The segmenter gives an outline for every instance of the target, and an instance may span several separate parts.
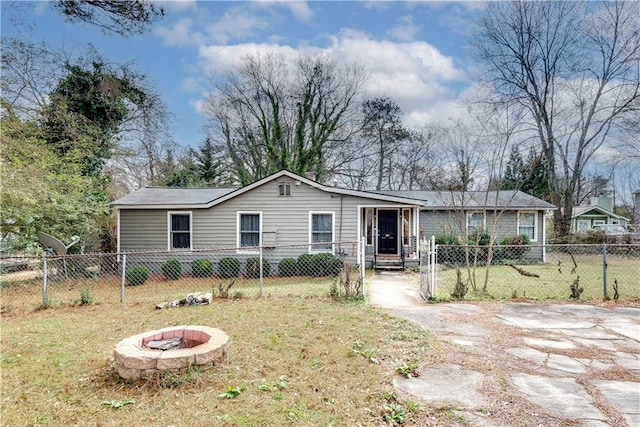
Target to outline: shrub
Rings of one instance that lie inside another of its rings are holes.
[[[218,266],[218,275],[222,278],[227,278],[238,277],[240,272],[240,262],[237,258],[231,257],[225,257],[220,259]]]
[[[479,245],[484,246],[489,245],[491,239],[489,235],[486,231],[475,231],[468,236],[468,244],[471,245]]]
[[[192,272],[193,276],[199,278],[208,277],[213,275],[213,264],[210,260],[206,259],[197,259],[192,262]]]
[[[442,234],[437,234],[435,237],[435,243],[438,245],[459,245],[460,243],[459,237],[455,235],[450,233],[446,233]]]
[[[177,280],[180,276],[182,272],[182,267],[180,261],[176,259],[169,259],[162,264],[161,269],[166,280]]]
[[[342,269],[343,265],[342,261],[334,256],[333,254],[327,253],[319,253],[314,255],[312,259],[313,269],[313,275],[318,276],[330,276],[334,277],[338,275]]]
[[[307,276],[314,276],[314,269],[313,254],[301,254],[297,259],[297,269],[299,274]]]
[[[80,305],[89,305],[93,304],[93,297],[90,292],[89,290],[82,290],[81,293],[80,301]]]
[[[439,234],[435,236],[435,243],[440,246],[438,250],[438,261],[447,265],[456,266],[465,264],[465,252],[464,248],[460,246],[460,239],[456,235],[449,233],[444,234]]]
[[[133,267],[129,268],[125,275],[127,281],[129,286],[136,286],[141,285],[146,282],[150,275],[149,269],[145,266],[138,265]]]
[[[524,235],[519,235],[517,236],[508,236],[503,238],[500,242],[500,246],[503,246],[497,252],[497,257],[507,259],[520,259],[526,252],[530,250],[530,240],[528,236]]]
[[[278,264],[278,274],[283,277],[291,277],[296,275],[297,271],[296,264],[296,260],[293,258],[283,258]]]
[[[245,273],[247,277],[252,278],[260,278],[260,257],[252,257],[247,259],[245,269]],[[263,277],[269,275],[271,266],[270,266],[269,262],[263,259],[263,266],[262,264],[263,272]]]

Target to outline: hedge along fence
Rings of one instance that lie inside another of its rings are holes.
[[[58,256],[32,257],[21,263],[12,259],[11,265],[0,272],[0,283],[3,311],[61,304],[75,304],[82,293],[92,293],[96,302],[123,302],[151,300],[158,302],[180,298],[191,292],[211,292],[219,296],[223,290],[230,296],[252,297],[265,295],[328,295],[333,280],[347,260],[353,265],[358,265],[356,242],[334,243],[335,254],[308,252],[314,248],[307,245],[292,245],[263,248],[217,248],[189,251],[160,251],[112,254],[94,254]]]

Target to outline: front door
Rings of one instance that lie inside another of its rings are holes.
[[[397,237],[398,231],[398,210],[378,210],[378,254],[398,254],[398,241]]]

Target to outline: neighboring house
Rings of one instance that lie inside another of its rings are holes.
[[[609,224],[615,224],[625,226],[629,225],[630,219],[613,213],[613,199],[608,197],[593,197],[590,201],[590,205],[584,206],[577,206],[573,208],[572,223],[572,232],[584,232],[593,229],[594,226]]]
[[[274,248],[280,245],[300,244],[304,253],[327,252],[342,255],[341,245],[333,242],[357,242],[364,243],[367,264],[379,266],[382,260],[418,264],[418,241],[441,231],[455,229],[455,216],[464,215],[466,224],[464,228],[484,227],[498,231],[499,236],[529,234],[533,242],[545,243],[544,224],[545,212],[554,206],[518,191],[494,193],[485,193],[490,198],[478,197],[479,193],[464,193],[471,199],[463,201],[461,194],[418,191],[376,192],[350,190],[324,185],[307,178],[283,170],[241,188],[175,188],[145,187],[112,203],[117,213],[117,232],[118,252],[155,250],[184,251],[222,247],[234,248],[238,257],[255,256],[259,246]]]

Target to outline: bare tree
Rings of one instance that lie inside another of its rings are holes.
[[[353,125],[355,101],[363,85],[365,76],[361,68],[354,65],[341,66],[322,56],[303,56],[294,64],[288,64],[283,56],[271,53],[245,57],[241,64],[226,74],[224,81],[213,83],[213,91],[205,107],[209,118],[210,133],[216,143],[222,145],[232,162],[236,179],[240,184],[245,184],[281,169],[287,169],[300,174],[314,172],[318,180],[323,181],[331,172],[332,166],[327,162],[331,150],[338,149],[358,129]]]
[[[392,181],[393,183],[390,188],[411,190],[429,188],[428,183],[433,173],[435,164],[434,147],[436,138],[442,131],[436,127],[426,127],[423,129],[410,131],[409,137],[402,143],[398,149],[398,153],[393,168]]]
[[[22,118],[36,118],[44,109],[49,102],[48,96],[64,73],[65,65],[69,60],[63,53],[52,50],[44,44],[37,44],[12,38],[3,38],[1,42],[2,46],[1,60],[2,66],[2,76],[1,80],[2,98],[5,103],[3,107],[9,109]]]
[[[595,152],[618,136],[618,131],[630,121],[637,121],[640,93],[639,63],[640,59],[640,34],[637,17],[640,13],[638,2],[603,2],[598,4],[578,2],[536,2],[516,1],[490,3],[482,20],[475,42],[480,58],[488,70],[488,83],[496,95],[493,101],[502,104],[517,104],[525,107],[531,126],[531,132],[535,134],[545,156],[551,202],[560,208],[555,213],[555,229],[557,236],[568,234],[574,203],[573,195],[584,172]]]
[[[161,19],[164,15],[164,9],[153,4],[148,0],[53,0],[53,6],[71,22],[79,21],[98,26],[106,33],[115,33],[123,36],[144,32],[147,26]]]

